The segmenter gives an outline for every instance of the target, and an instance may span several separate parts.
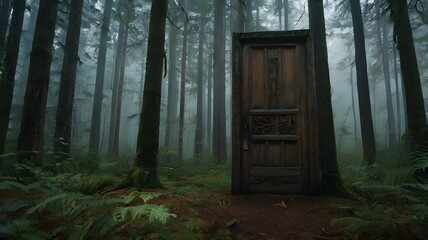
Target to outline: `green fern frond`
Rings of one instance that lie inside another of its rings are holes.
[[[140,206],[121,207],[116,209],[113,214],[116,220],[121,221],[125,221],[127,215],[129,214],[131,217],[131,222],[135,221],[135,219],[144,217],[148,217],[150,223],[157,221],[163,224],[167,222],[170,217],[176,217],[176,214],[169,213],[169,209],[162,205],[145,204]]]
[[[73,209],[77,206],[76,201],[77,200],[89,199],[89,197],[87,197],[80,193],[63,193],[61,194],[60,194],[49,197],[26,211],[26,214],[31,214],[35,212],[36,211],[43,211],[49,205],[56,203],[60,206],[64,208],[68,206],[69,207]],[[54,211],[57,209],[49,209]]]

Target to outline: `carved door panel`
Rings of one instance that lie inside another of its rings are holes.
[[[252,37],[255,33],[241,35],[240,38],[235,36],[235,55],[233,96],[234,112],[233,126],[234,136],[233,150],[234,154],[234,179],[233,184],[234,192],[301,193],[311,191],[311,174],[315,171],[312,157],[315,145],[314,129],[309,118],[314,116],[313,108],[314,88],[312,88],[308,42],[308,36],[299,38],[287,36],[290,32],[285,32],[286,36],[263,39],[259,37]]]

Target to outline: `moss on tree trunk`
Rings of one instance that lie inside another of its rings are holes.
[[[137,144],[137,151],[134,163],[134,169],[130,177],[133,186],[141,190],[143,187],[154,188],[160,188],[161,186],[158,176],[158,158],[159,136],[160,111],[161,91],[164,51],[165,35],[165,27],[167,8],[167,0],[152,1],[150,21],[147,56],[145,82],[144,89],[143,104],[141,112]]]

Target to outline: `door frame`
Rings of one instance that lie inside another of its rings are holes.
[[[313,41],[311,36],[309,30],[297,30],[293,31],[276,31],[262,32],[240,33],[233,33],[232,48],[232,194],[238,194],[247,193],[243,188],[243,161],[241,152],[243,144],[242,138],[244,117],[241,111],[241,98],[242,80],[242,51],[243,45],[255,43],[276,44],[284,44],[296,42],[306,44],[306,57],[307,87],[306,91],[308,98],[307,104],[308,122],[309,129],[307,138],[308,151],[306,155],[309,156],[307,163],[303,170],[302,176],[301,193],[315,195],[320,194],[320,185],[321,179],[318,148],[318,143],[316,95],[316,89],[314,72]]]

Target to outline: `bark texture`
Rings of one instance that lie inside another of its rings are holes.
[[[13,97],[13,93],[15,82],[15,76],[19,52],[21,35],[25,9],[25,0],[15,0],[13,4],[13,13],[6,46],[5,57],[1,65],[2,67],[0,71],[0,116],[0,155],[4,153],[8,128]],[[1,5],[5,8],[9,7]],[[1,44],[0,48],[4,46]]]
[[[372,165],[375,161],[376,157],[376,150],[374,136],[373,122],[371,110],[369,85],[368,84],[367,66],[364,31],[361,12],[361,7],[359,1],[350,0],[352,18],[353,20],[354,41],[355,49],[355,59],[357,78],[357,87],[359,106],[363,151],[363,159],[368,165]]]
[[[83,0],[72,0],[71,2],[68,27],[64,52],[64,57],[62,66],[61,79],[59,94],[59,100],[57,109],[55,133],[54,144],[54,150],[58,158],[67,158],[70,154],[71,138],[72,120],[76,74],[79,58],[78,54],[82,12]]]
[[[428,141],[428,132],[426,128],[427,122],[425,113],[423,96],[422,92],[421,81],[415,51],[413,35],[409,19],[407,1],[405,0],[388,0],[391,11],[391,18],[394,23],[394,36],[399,54],[404,85],[408,130],[408,132],[410,143],[412,147],[426,145]]]
[[[314,41],[314,66],[316,86],[317,109],[318,119],[318,140],[319,158],[321,169],[321,183],[324,192],[335,195],[343,195],[343,185],[340,176],[337,160],[334,125],[331,98],[331,87],[330,83],[328,61],[323,4],[323,1],[313,0],[308,0],[309,16],[309,21],[311,33]]]
[[[213,154],[217,159],[220,164],[226,163],[226,129],[225,106],[225,35],[226,37],[225,28],[225,0],[219,0],[215,2],[215,12],[214,19],[215,23],[214,30],[214,79],[213,96],[214,94],[213,109],[214,114],[213,121]]]
[[[43,135],[48,89],[50,77],[50,69],[52,58],[53,43],[55,32],[55,25],[57,14],[58,0],[41,0],[38,11],[30,61],[29,72],[24,102],[21,126],[18,141],[18,150],[21,160],[33,161],[39,164],[41,163],[41,152],[43,149]]]
[[[137,144],[137,152],[134,165],[135,168],[134,173],[139,181],[134,184],[140,189],[143,187],[156,188],[160,187],[160,183],[158,179],[158,158],[159,136],[160,113],[162,74],[164,52],[165,34],[165,26],[168,0],[157,0],[152,2],[149,31],[145,81],[144,89],[143,104],[140,117],[140,123]]]

